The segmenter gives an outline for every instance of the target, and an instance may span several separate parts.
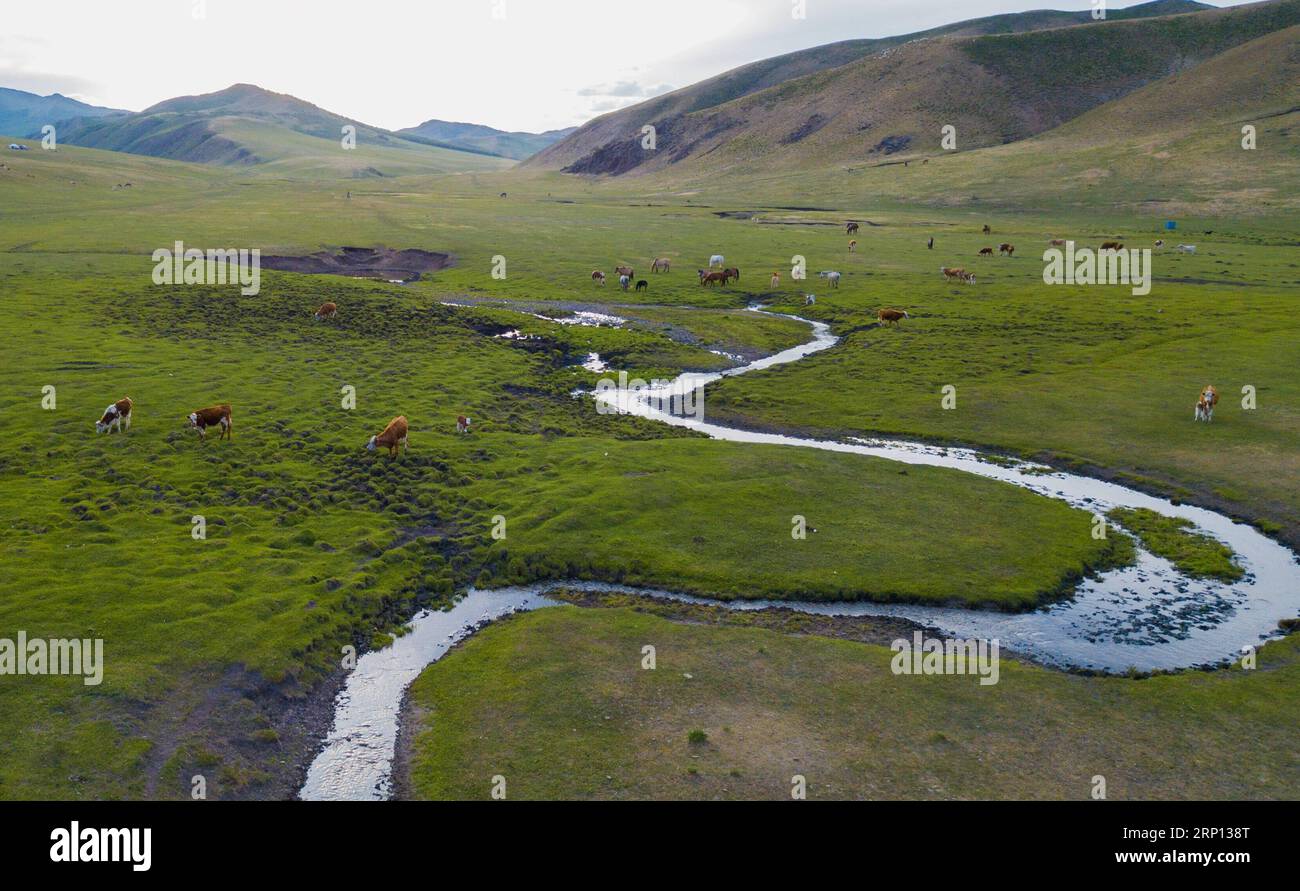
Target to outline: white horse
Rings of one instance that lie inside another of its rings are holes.
[[[709,264],[709,268],[718,267],[722,266],[725,261],[724,255],[716,254],[710,257]]]
[[[841,273],[837,271],[821,271],[819,276],[827,279],[831,287],[837,288],[839,285]]]

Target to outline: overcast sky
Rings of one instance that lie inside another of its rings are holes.
[[[1041,8],[1091,10],[1096,0],[803,0],[805,17],[792,15],[801,0],[120,0],[13,0],[4,4],[0,36],[0,85],[40,93],[59,92],[99,105],[138,110],[173,96],[211,92],[241,81],[293,95],[354,119],[394,130],[434,118],[475,122],[509,130],[541,130],[576,125],[594,116],[697,81],[749,61],[838,40],[901,34],[984,15]],[[1110,0],[1111,9],[1135,4],[1129,0]],[[1245,0],[1214,0],[1214,6],[1236,5]]]

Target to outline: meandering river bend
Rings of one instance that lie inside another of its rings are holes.
[[[998,638],[1002,645],[1051,665],[1110,671],[1169,669],[1220,663],[1278,633],[1277,621],[1300,614],[1300,564],[1290,550],[1249,526],[1202,508],[1180,505],[1111,483],[1024,463],[988,462],[976,451],[889,440],[828,441],[740,430],[666,412],[654,407],[667,397],[731,376],[793,362],[835,345],[838,340],[824,323],[788,316],[811,326],[812,340],[791,349],[720,373],[684,374],[658,389],[641,392],[645,400],[622,406],[640,415],[698,431],[716,439],[860,454],[906,463],[943,467],[1003,481],[1099,514],[1115,507],[1147,508],[1161,514],[1189,519],[1198,529],[1233,547],[1246,574],[1238,583],[1186,578],[1169,562],[1139,548],[1137,564],[1084,581],[1071,598],[1033,611],[1016,614],[918,605],[862,602],[714,601],[662,590],[643,593],[745,611],[777,606],[823,615],[884,615],[908,619],[958,638]],[[388,799],[400,704],[405,689],[426,666],[441,657],[455,642],[503,614],[555,605],[545,594],[560,587],[605,592],[629,588],[574,580],[489,590],[472,589],[449,611],[424,611],[412,620],[409,632],[385,649],[363,655],[336,700],[334,726],[308,772],[301,799]],[[596,394],[587,398],[614,400],[616,396]]]

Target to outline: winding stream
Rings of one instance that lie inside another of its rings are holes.
[[[717,439],[861,454],[904,463],[949,468],[1006,482],[1099,514],[1115,507],[1147,508],[1163,515],[1186,518],[1202,531],[1230,545],[1247,574],[1235,584],[1184,577],[1167,561],[1139,548],[1137,564],[1084,581],[1071,599],[1029,612],[1015,614],[933,606],[862,602],[716,601],[664,591],[643,591],[650,595],[745,610],[781,607],[822,615],[882,615],[909,619],[953,638],[998,638],[1004,646],[1048,664],[1111,671],[1169,669],[1220,663],[1278,633],[1277,621],[1300,614],[1300,565],[1291,551],[1252,528],[1205,509],[1178,504],[1108,482],[1056,471],[1028,463],[990,463],[972,450],[884,440],[828,441],[740,430],[668,413],[652,405],[722,378],[792,362],[835,345],[838,340],[824,323],[788,316],[811,326],[814,339],[791,349],[720,373],[686,373],[620,407],[639,415],[695,430]],[[593,591],[627,591],[627,586],[562,581],[482,591],[472,588],[450,611],[423,611],[390,647],[362,656],[336,701],[335,724],[309,771],[300,795],[304,799],[388,799],[402,692],[427,665],[441,657],[454,643],[500,615],[557,604],[544,595],[560,587]],[[612,406],[618,396],[596,393],[594,398]]]

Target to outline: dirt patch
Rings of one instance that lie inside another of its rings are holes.
[[[390,280],[417,281],[422,273],[448,268],[452,265],[451,257],[447,254],[415,249],[396,250],[380,248],[343,247],[339,253],[324,251],[302,256],[262,256],[261,266],[272,270],[314,274],[329,274]]]

